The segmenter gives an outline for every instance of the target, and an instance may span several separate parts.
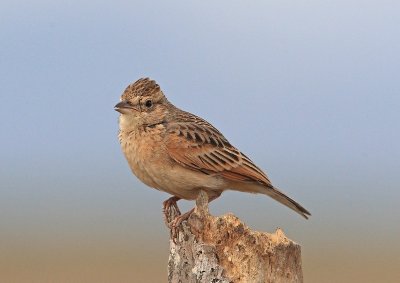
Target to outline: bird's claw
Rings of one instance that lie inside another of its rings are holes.
[[[170,229],[171,237],[174,243],[177,244],[176,239],[177,241],[178,236],[178,232],[179,232],[178,228],[182,223],[184,221],[188,220],[190,216],[194,211],[194,208],[189,211],[183,214],[176,217],[170,222],[168,226]]]
[[[170,221],[171,223],[175,217],[181,215],[181,213],[177,204],[177,202],[180,198],[174,196],[170,198],[163,202],[163,208],[164,220],[166,224],[169,228],[170,225]],[[172,207],[172,211],[171,209]]]
[[[164,220],[167,226],[170,230],[170,235],[172,239],[175,244],[177,243],[178,233],[178,228],[181,224],[184,221],[188,219],[193,212],[194,208],[187,212],[183,214],[182,215],[177,204],[177,201],[181,198],[174,196],[170,198],[163,202],[163,208]]]

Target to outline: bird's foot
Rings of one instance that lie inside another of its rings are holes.
[[[194,208],[189,211],[183,214],[176,217],[175,218],[172,222],[169,223],[169,227],[171,232],[171,238],[172,238],[174,243],[176,244],[176,240],[178,236],[178,228],[181,223],[186,220],[188,220],[192,213],[194,212],[195,208]]]
[[[177,216],[171,223],[170,222],[171,228],[178,227],[183,221],[188,220],[192,213],[194,212],[195,208],[194,208],[189,211],[179,216]]]
[[[175,218],[180,216],[182,214],[181,213],[177,204],[177,201],[181,199],[180,198],[175,196],[172,197],[163,202],[163,208],[164,220],[167,226],[170,227],[170,224]],[[172,212],[171,210],[172,207]]]

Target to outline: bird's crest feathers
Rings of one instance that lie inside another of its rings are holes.
[[[160,87],[156,82],[157,81],[152,80],[149,78],[142,78],[131,84],[126,88],[121,97],[121,100],[132,100],[138,97],[152,97],[157,100],[160,99],[165,98],[165,97]]]

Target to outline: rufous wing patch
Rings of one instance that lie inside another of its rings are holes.
[[[217,131],[213,127],[203,120],[200,121],[203,123],[194,123],[196,121],[175,123],[169,126],[169,130],[166,139],[166,144],[167,150],[171,158],[180,164],[190,169],[208,173],[217,174],[229,180],[235,181],[252,182],[257,182],[269,186],[271,185],[269,180],[265,173],[260,169],[248,158],[234,147]],[[197,120],[202,118],[195,117]]]

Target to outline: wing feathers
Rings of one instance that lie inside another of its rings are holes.
[[[266,174],[259,168],[246,156],[230,144],[221,133],[205,121],[195,116],[185,116],[182,122],[170,124],[165,139],[168,152],[171,158],[183,166],[195,170],[208,174],[218,175],[228,180],[235,182],[243,182],[243,184],[237,184],[235,189],[250,192],[257,192],[265,194],[271,197],[292,209],[306,218],[311,214],[299,204],[272,186],[272,185]]]
[[[171,158],[185,166],[195,170],[204,170],[211,171],[211,173],[218,174],[232,181],[255,181],[267,185],[271,185],[268,177],[247,157],[229,143],[224,136],[208,123],[197,117],[195,122],[180,122],[169,125],[168,134],[166,138],[166,145]]]

